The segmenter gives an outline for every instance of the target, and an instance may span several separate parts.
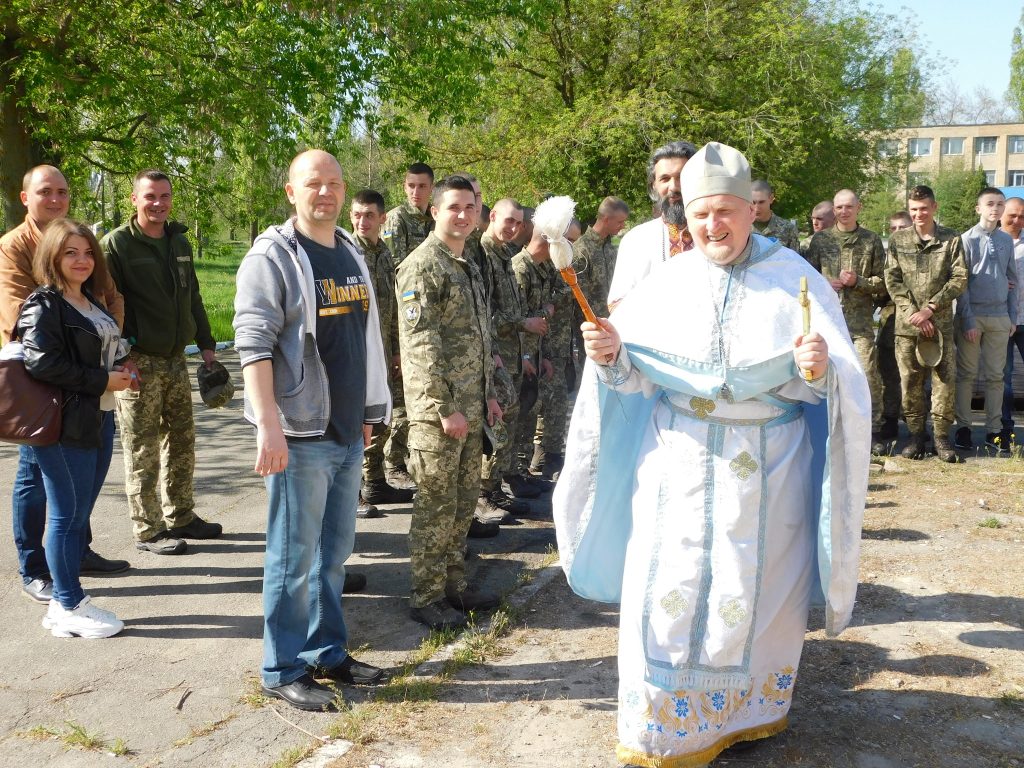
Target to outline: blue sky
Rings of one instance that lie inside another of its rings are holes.
[[[909,26],[917,30],[919,37],[927,37],[932,51],[941,51],[943,55],[933,57],[946,64],[946,76],[955,81],[965,93],[971,93],[976,86],[984,85],[997,96],[1002,96],[1009,82],[1009,60],[1014,27],[1020,22],[1023,3],[1004,0],[989,0],[985,2],[971,2],[967,0],[869,0],[864,6],[876,4],[886,12],[895,14],[907,20]]]

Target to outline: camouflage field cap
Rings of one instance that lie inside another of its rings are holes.
[[[943,349],[942,333],[937,333],[933,336],[929,338],[919,334],[916,349],[916,356],[919,363],[924,366],[932,368],[936,367],[942,359]]]
[[[226,368],[218,361],[214,360],[210,368],[201,362],[197,368],[197,379],[200,395],[206,405],[211,408],[223,407],[232,399],[234,392],[234,385]]]
[[[510,439],[506,425],[502,419],[496,419],[493,425],[488,424],[485,418],[483,429],[484,429],[483,450],[484,455],[490,456],[507,445]]]

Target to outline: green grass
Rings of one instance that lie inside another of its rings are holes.
[[[994,517],[989,517],[977,523],[979,527],[982,527],[996,529],[1003,528],[1004,524],[998,518]]]
[[[204,248],[203,258],[194,261],[196,271],[200,286],[200,290],[214,337],[216,341],[228,341],[234,338],[232,323],[234,311],[233,304],[235,293],[235,275],[239,264],[247,251],[247,245],[240,243],[218,243]]]

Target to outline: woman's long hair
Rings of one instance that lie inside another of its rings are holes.
[[[42,237],[36,249],[33,261],[33,276],[38,285],[51,285],[63,294],[69,286],[61,271],[60,264],[67,241],[72,236],[76,235],[84,238],[92,251],[94,266],[92,274],[83,284],[83,288],[95,296],[97,286],[102,290],[108,284],[108,271],[103,253],[96,238],[89,227],[73,220],[63,218],[53,220],[44,228]],[[95,297],[99,300],[103,297]]]

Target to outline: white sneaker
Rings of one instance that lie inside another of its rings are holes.
[[[47,613],[42,620],[42,626],[50,631],[56,637],[71,637],[75,636],[92,639],[110,637],[117,634],[124,628],[124,624],[111,612],[92,605],[90,596],[86,596],[73,610],[64,609],[56,600],[51,600]]]

